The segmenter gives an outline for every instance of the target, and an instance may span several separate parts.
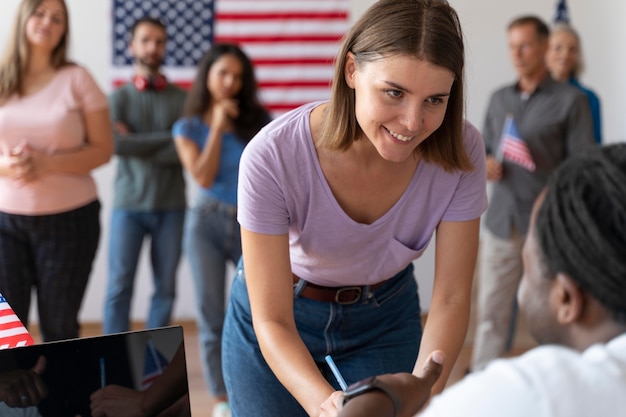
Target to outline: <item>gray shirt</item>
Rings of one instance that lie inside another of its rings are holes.
[[[186,205],[185,186],[182,166],[179,160],[171,132],[171,127],[181,115],[186,93],[176,86],[169,84],[161,91],[150,90],[138,91],[131,82],[113,92],[109,98],[111,117],[113,122],[119,121],[127,125],[132,132],[127,135],[115,134],[115,153],[118,157],[113,204],[114,208],[142,211],[167,210],[184,210]]]
[[[557,82],[548,76],[528,98],[522,98],[516,84],[499,89],[491,97],[484,123],[483,135],[488,155],[496,155],[502,134],[504,122],[507,114],[512,114],[521,137],[526,143],[536,165],[536,170],[532,172],[505,160],[503,164],[503,178],[494,185],[485,220],[486,227],[495,235],[502,238],[510,238],[513,230],[522,235],[526,234],[533,204],[537,196],[546,184],[550,174],[567,157],[588,147],[594,146],[593,122],[588,101],[584,93],[566,84]]]

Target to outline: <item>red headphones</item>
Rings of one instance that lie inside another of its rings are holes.
[[[146,76],[134,75],[132,82],[136,89],[140,91],[151,90],[159,91],[164,89],[167,84],[167,78],[163,75],[159,74],[155,76]]]

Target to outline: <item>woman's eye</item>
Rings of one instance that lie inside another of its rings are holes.
[[[444,102],[442,98],[438,97],[429,97],[427,101],[431,104],[439,104]]]
[[[395,98],[397,98],[402,96],[402,92],[398,90],[390,89],[389,90],[385,90],[386,93],[391,96]]]

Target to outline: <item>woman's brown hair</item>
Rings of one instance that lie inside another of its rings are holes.
[[[388,56],[401,55],[413,57],[450,70],[455,76],[443,122],[439,128],[426,140],[419,145],[416,151],[424,161],[437,164],[448,171],[457,170],[470,171],[473,166],[465,150],[463,140],[464,94],[464,49],[462,32],[457,14],[446,0],[379,0],[367,10],[344,37],[341,48],[336,60],[331,94],[320,142],[321,146],[333,150],[344,150],[361,137],[363,133],[357,122],[355,114],[355,93],[346,83],[344,72],[348,52],[354,53],[357,63],[368,63]]]

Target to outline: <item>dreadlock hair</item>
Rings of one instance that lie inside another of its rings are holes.
[[[612,315],[617,322],[626,325],[626,144],[617,144],[592,149],[583,155],[574,156],[561,164],[551,177],[544,201],[537,214],[535,231],[548,275],[553,276],[559,272],[566,273],[584,290],[596,298]]]

